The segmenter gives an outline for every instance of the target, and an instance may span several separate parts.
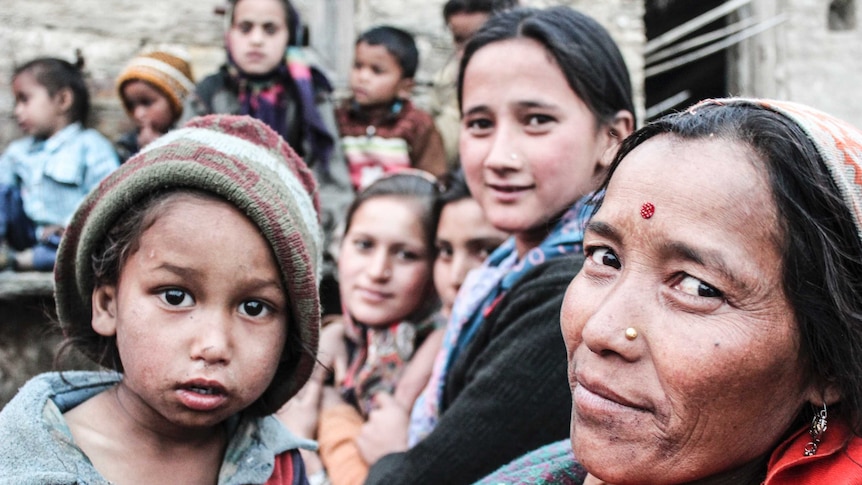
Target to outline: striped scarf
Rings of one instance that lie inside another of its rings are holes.
[[[580,200],[561,217],[547,237],[536,247],[527,252],[520,261],[515,247],[514,238],[510,238],[494,251],[482,265],[468,275],[457,296],[443,340],[442,347],[436,357],[429,382],[414,404],[411,414],[408,443],[411,447],[433,431],[439,419],[446,376],[450,367],[458,356],[469,344],[493,308],[525,274],[535,267],[551,259],[581,252],[584,228],[593,210],[590,194]]]

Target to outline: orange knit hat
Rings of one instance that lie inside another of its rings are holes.
[[[194,88],[194,84],[189,60],[183,53],[163,50],[157,50],[139,54],[128,63],[118,77],[116,83],[117,90],[121,100],[123,99],[122,88],[127,81],[140,80],[147,82],[167,96],[174,114],[175,118],[179,118],[183,110],[183,100]],[[122,103],[126,108],[126,102]]]

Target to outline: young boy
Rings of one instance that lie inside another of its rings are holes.
[[[447,170],[442,140],[429,114],[415,107],[408,98],[411,92],[418,63],[418,51],[412,36],[403,30],[388,26],[380,26],[369,30],[359,36],[355,45],[355,58],[350,77],[350,85],[353,95],[337,112],[342,144],[348,163],[354,189],[359,191],[384,174],[409,167],[418,168],[439,176]]]
[[[164,49],[141,53],[130,61],[119,75],[116,82],[117,91],[128,116],[135,123],[135,130],[126,133],[117,140],[116,147],[121,161],[125,161],[146,145],[175,126],[183,112],[183,103],[188,94],[194,90],[194,85],[189,61],[182,52]]]
[[[451,168],[458,167],[458,145],[461,115],[457,97],[457,83],[458,71],[462,53],[467,43],[491,15],[519,6],[519,0],[448,0],[443,6],[443,19],[451,35],[455,49],[454,54],[449,61],[435,76],[433,89],[431,93],[430,112],[434,118],[436,127],[443,139],[447,160]]]

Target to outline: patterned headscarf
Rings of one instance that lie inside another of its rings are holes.
[[[788,118],[802,129],[817,149],[839,190],[844,201],[851,213],[859,236],[862,241],[862,131],[850,124],[823,112],[802,104],[792,102],[763,99],[728,98],[704,100],[688,109],[689,113],[696,113],[699,108],[708,105],[753,105],[773,111]]]

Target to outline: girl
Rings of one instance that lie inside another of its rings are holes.
[[[164,48],[141,53],[130,61],[119,75],[116,82],[117,91],[128,116],[135,123],[135,130],[125,134],[117,140],[117,149],[122,161],[137,153],[141,148],[173,128],[183,113],[183,101],[194,88],[188,55],[175,49]]]
[[[477,201],[472,198],[462,170],[457,170],[449,173],[444,182],[445,190],[440,196],[438,204],[441,208],[436,235],[436,257],[434,265],[434,284],[441,301],[441,312],[448,321],[457,294],[469,272],[481,265],[484,261],[507,237],[506,233],[499,230],[489,223]]]
[[[623,58],[607,31],[592,19],[566,6],[544,10],[516,9],[493,16],[468,43],[461,63],[459,90],[462,119],[460,154],[468,185],[492,226],[513,235],[488,258],[479,275],[460,291],[430,381],[413,408],[411,433],[422,440],[408,449],[405,412],[393,399],[380,398],[357,442],[370,462],[389,452],[370,469],[367,483],[470,483],[525,452],[567,436],[571,398],[566,373],[565,350],[559,328],[560,306],[567,286],[579,268],[583,227],[592,208],[587,204],[620,140],[632,130],[634,119],[630,81]]]
[[[347,166],[340,148],[329,82],[321,72],[306,62],[302,47],[302,25],[297,11],[288,0],[229,0],[225,38],[227,61],[218,71],[202,80],[196,87],[194,95],[189,98],[183,118],[212,113],[246,114],[261,120],[278,132],[303,158],[314,171],[319,185],[323,206],[321,215],[326,238],[329,242],[353,197]],[[338,313],[341,309],[338,300],[338,289],[334,279],[335,267],[334,257],[326,251],[324,258],[322,293],[325,313]]]
[[[80,69],[82,59],[77,66],[56,58],[37,58],[16,69],[11,80],[15,102],[14,113],[20,128],[28,136],[11,143],[0,159],[0,269],[49,271],[53,268],[58,242],[71,215],[84,196],[118,165],[117,155],[109,141],[96,130],[84,128],[90,108],[89,93]]]
[[[407,383],[403,392],[401,378],[407,363],[428,334],[441,323],[432,278],[434,254],[434,232],[437,222],[436,208],[437,184],[432,175],[413,169],[408,169],[375,181],[358,195],[347,214],[345,232],[339,253],[339,274],[343,312],[341,320],[327,326],[320,358],[326,359],[341,352],[336,346],[345,344],[350,358],[346,375],[338,387],[345,404],[325,407],[318,430],[323,464],[334,484],[361,483],[367,468],[356,452],[352,440],[374,403],[374,396],[379,392],[395,393],[407,405],[411,404],[422,384]],[[290,427],[292,420],[315,420],[316,413],[287,409],[283,412]],[[341,332],[341,342],[329,340],[333,331]],[[314,434],[316,422],[303,427]],[[430,370],[431,358],[424,365]]]
[[[292,149],[263,123],[246,117],[221,116],[198,119],[160,138],[124,165],[87,197],[74,217],[60,248],[56,274],[56,304],[60,326],[71,344],[95,362],[118,372],[46,373],[31,380],[0,413],[0,470],[13,483],[305,483],[304,465],[296,448],[314,445],[291,434],[270,415],[303,385],[312,371],[317,345],[319,320],[318,279],[321,241],[313,176]]]

